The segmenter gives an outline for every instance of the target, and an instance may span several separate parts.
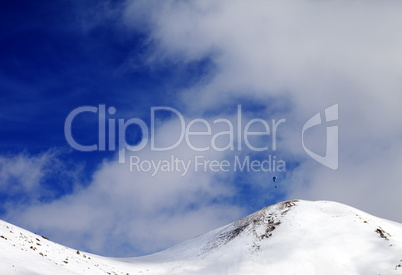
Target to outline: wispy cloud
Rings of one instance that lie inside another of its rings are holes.
[[[230,174],[220,174],[220,179],[216,179],[216,173],[197,171],[192,168],[183,176],[183,169],[177,171],[171,161],[172,157],[185,161],[193,160],[196,153],[183,144],[174,150],[166,152],[151,152],[148,147],[138,153],[127,155],[127,162],[123,165],[116,160],[105,161],[94,175],[91,184],[86,188],[82,188],[51,202],[37,203],[33,205],[18,205],[8,210],[7,219],[29,228],[36,232],[47,232],[55,238],[70,246],[97,252],[106,255],[118,255],[123,256],[130,252],[141,255],[163,249],[174,244],[235,220],[247,213],[244,207],[233,205],[230,198],[238,191],[230,183]],[[147,171],[130,169],[130,155],[148,162],[168,161],[170,166],[169,171],[154,173]],[[158,136],[170,139],[174,122],[165,122],[158,132]],[[201,154],[213,159],[221,159],[225,155],[211,151]],[[66,240],[72,233],[74,238]]]
[[[68,166],[65,162],[61,160],[62,152],[55,150],[50,150],[43,153],[36,155],[24,152],[19,154],[7,155],[0,156],[0,188],[2,195],[2,208],[6,208],[8,212],[16,207],[27,207],[42,202],[48,202],[58,198],[61,194],[70,193],[79,188],[78,181],[81,170],[79,165]]]
[[[285,116],[293,127],[287,135],[281,148],[303,162],[293,173],[293,180],[288,179],[289,197],[296,197],[316,199],[327,198],[347,203],[372,211],[381,216],[402,220],[402,216],[393,210],[402,206],[394,197],[400,175],[396,165],[400,163],[397,151],[402,147],[400,105],[402,98],[400,77],[402,70],[400,50],[402,41],[398,27],[402,22],[399,12],[402,7],[399,2],[370,2],[363,5],[359,2],[271,1],[166,1],[153,6],[145,1],[127,1],[126,22],[136,28],[146,25],[149,37],[155,42],[157,55],[187,62],[209,57],[216,66],[215,71],[204,81],[184,92],[182,99],[191,111],[219,108],[227,102],[233,102],[233,98],[247,98],[269,106],[269,101],[285,95],[291,108],[279,114]],[[339,122],[340,132],[340,168],[335,173],[320,166],[315,166],[311,159],[302,157],[299,131],[306,120],[319,111],[339,102],[340,114]],[[371,202],[379,200],[384,207],[375,208]],[[382,195],[380,199],[377,195],[379,189]],[[143,17],[138,11],[146,12]],[[303,181],[302,188],[298,188]]]

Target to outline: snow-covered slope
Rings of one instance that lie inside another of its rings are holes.
[[[321,201],[287,201],[266,208],[226,226],[222,227],[161,252],[143,257],[119,259],[102,257],[71,249],[54,243],[42,237],[4,222],[0,222],[0,274],[215,274],[366,274],[402,274],[402,224],[397,223],[378,218],[348,206],[333,202]]]

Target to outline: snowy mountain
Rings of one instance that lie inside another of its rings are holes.
[[[0,223],[0,274],[7,274],[221,274],[348,274],[402,274],[402,224],[378,218],[343,204],[325,201],[295,201],[283,202],[263,209],[240,220],[187,241],[159,253],[137,258],[106,258],[62,246],[37,235],[2,221]]]

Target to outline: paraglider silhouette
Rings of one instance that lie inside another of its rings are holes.
[[[277,177],[275,175],[273,178],[273,182],[275,183],[277,179]],[[276,188],[277,188],[276,184],[275,187]]]

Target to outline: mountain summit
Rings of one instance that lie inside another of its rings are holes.
[[[102,257],[64,247],[39,236],[5,222],[0,222],[0,274],[184,274],[335,274],[402,274],[402,224],[378,218],[356,209],[339,203],[324,201],[305,201],[291,200],[267,207],[237,221],[177,245],[164,251],[143,257],[118,259]]]

